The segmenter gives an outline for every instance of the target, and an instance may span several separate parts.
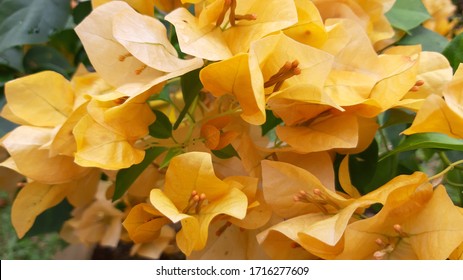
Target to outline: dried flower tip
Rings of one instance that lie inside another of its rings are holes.
[[[206,195],[204,193],[200,193],[202,194],[198,196],[198,198],[195,209],[196,214],[199,214],[201,210],[202,205],[206,199]]]
[[[130,53],[125,53],[127,54],[119,55],[118,60],[122,62],[127,58],[130,57],[134,56]]]
[[[114,102],[119,105],[123,104],[129,97],[127,96],[123,96],[125,97],[121,97],[115,100]]]
[[[408,237],[408,234],[404,232],[402,226],[399,224],[394,224],[393,227],[394,231],[402,237]]]
[[[235,20],[255,20],[257,19],[257,15],[253,14],[246,14],[244,15],[235,15]]]
[[[424,85],[425,81],[421,80],[417,80],[419,81],[416,81],[415,86],[420,86]]]
[[[323,194],[321,190],[317,188],[316,187],[313,191],[314,194],[318,196],[322,196]]]
[[[142,66],[134,71],[136,75],[140,75],[147,67],[147,65],[142,65]]]
[[[379,251],[374,252],[373,257],[378,260],[383,260],[384,258],[387,254],[388,253],[383,250],[379,250]]]
[[[378,246],[385,247],[386,245],[381,238],[379,238],[375,240],[375,242]]]
[[[419,91],[421,86],[424,85],[425,82],[422,80],[418,80],[418,82],[417,80],[415,84],[410,90],[410,91],[415,92]]]

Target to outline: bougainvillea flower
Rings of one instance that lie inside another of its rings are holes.
[[[324,0],[314,0],[313,2],[319,11],[324,21],[331,18],[347,18],[356,21],[365,30],[373,45],[378,41],[390,38],[394,35],[394,31],[386,17],[385,14],[393,5],[395,1],[393,0],[376,0],[370,1],[354,0],[346,1]]]
[[[85,208],[76,208],[73,212],[74,216],[71,220],[66,221],[61,230],[60,235],[63,239],[70,243],[74,243],[79,242],[85,244],[93,244],[97,243],[104,246],[116,247],[120,239],[122,228],[122,219],[124,215],[120,210],[116,209],[112,203],[106,200],[100,200],[98,199],[89,206]]]
[[[276,231],[286,236],[313,254],[326,258],[333,258],[339,253],[341,248],[339,244],[346,228],[354,218],[353,214],[376,203],[385,203],[389,193],[399,188],[412,186],[416,187],[428,181],[424,173],[416,173],[412,175],[398,177],[372,192],[361,197],[355,192],[356,198],[346,198],[327,189],[309,172],[298,167],[283,162],[262,161],[264,194],[267,202],[275,213],[286,219],[282,224],[277,224],[264,231],[259,238],[263,242],[267,242],[266,237],[272,231]],[[348,190],[350,183],[344,166],[344,170],[340,170],[341,181],[344,188]]]
[[[342,208],[350,204],[350,200],[324,187],[320,181],[311,173],[303,169],[287,163],[264,160],[262,164],[263,187],[265,200],[271,207],[274,213],[285,219],[295,217],[303,214],[316,212],[331,213],[337,212],[337,208]],[[295,197],[304,196],[304,194],[308,197],[313,195],[313,203],[295,203]],[[322,201],[323,196],[333,203],[317,203],[318,200]]]
[[[312,225],[317,224],[326,220],[331,217],[323,213],[312,213],[308,214],[302,215],[286,220],[282,221],[270,227],[256,236],[259,243],[270,256],[273,259],[317,259],[321,257],[327,259],[333,259],[342,251],[343,243],[339,242],[334,246],[330,246],[323,242],[315,238],[308,236],[304,238],[305,246],[301,246],[302,241],[298,233],[313,229]],[[312,239],[308,243],[307,241],[308,237]]]
[[[181,222],[182,228],[176,235],[177,245],[187,256],[194,250],[201,250],[206,245],[210,223],[216,218],[223,218],[232,217],[243,220],[247,212],[248,202],[246,195],[235,186],[243,187],[240,182],[232,179],[223,181],[216,177],[214,173],[210,153],[192,152],[172,158],[167,171],[163,190],[153,189],[150,195],[150,201],[155,210],[143,206],[139,207],[141,215],[140,219],[129,214],[131,218],[127,224],[130,229],[134,225],[134,233],[141,229],[149,235],[158,231],[164,223],[165,217],[174,223]],[[144,226],[143,221],[152,224]],[[131,222],[138,220],[142,222]]]
[[[179,58],[175,49],[168,40],[165,26],[155,18],[141,15],[131,8],[127,3],[120,1],[112,1],[97,8],[74,29],[81,40],[94,67],[103,79],[129,96],[135,96],[168,79],[179,76],[202,66],[203,62],[198,58],[183,60]]]
[[[420,60],[418,70],[418,74],[416,78],[417,82],[413,88],[397,103],[397,106],[408,108],[417,112],[421,107],[426,97],[432,94],[441,96],[447,84],[452,80],[453,70],[447,58],[441,54],[436,52],[428,52],[424,51],[420,53]]]
[[[307,103],[320,104],[337,107],[322,91],[323,83],[331,68],[332,56],[329,54],[298,42],[281,33],[269,36],[252,43],[249,54],[240,54],[226,60],[208,65],[200,73],[200,77],[205,89],[209,91],[216,96],[231,94],[237,99],[243,111],[242,116],[244,120],[252,124],[262,124],[265,120],[265,110],[266,98],[271,105],[270,98],[281,99],[288,99]],[[228,79],[231,75],[235,79]],[[286,52],[289,48],[292,52]]]
[[[222,231],[220,223],[210,225],[208,242],[205,248],[200,251],[193,251],[191,255],[186,259],[191,260],[264,260],[268,259],[268,256],[257,242],[256,237],[258,230],[244,229],[232,224]],[[219,230],[221,234],[216,234]]]
[[[428,12],[432,17],[423,23],[423,26],[430,30],[432,30],[446,37],[452,29],[457,23],[457,21],[451,19],[455,12],[457,7],[453,4],[451,0],[431,1],[433,0],[424,0],[422,1]]]
[[[170,22],[175,26],[178,37],[181,50],[185,53],[198,57],[214,61],[226,59],[241,52],[247,52],[252,42],[276,31],[281,30],[294,24],[298,21],[298,17],[296,7],[294,1],[290,0],[273,0],[264,2],[255,0],[242,1],[232,0],[217,0],[204,7],[198,17],[191,15],[187,9],[180,8],[167,15],[165,19]],[[228,15],[227,19],[224,17]]]
[[[165,252],[167,248],[171,246],[171,243],[175,236],[175,231],[172,227],[168,226],[164,226],[161,230],[159,237],[154,240],[154,241],[146,243],[138,243],[133,245],[130,251],[130,256],[137,255],[152,259],[160,259],[161,255]]]
[[[134,144],[140,139],[148,134],[148,127],[155,120],[155,116],[146,102],[137,102],[137,99],[131,99],[119,92],[111,92],[104,95],[94,97],[86,106],[87,113],[74,124],[73,132],[76,142],[76,147],[75,160],[79,165],[97,167],[114,170],[128,167],[141,161],[144,156],[144,147],[138,147]]]
[[[134,206],[130,211],[123,223],[123,225],[127,231],[131,240],[132,240],[136,243],[144,243],[151,242],[158,238],[160,235],[162,227],[171,221],[167,218],[150,204],[148,203],[141,203]]]
[[[15,170],[29,178],[42,183],[49,184],[59,184],[75,180],[87,174],[89,169],[76,164],[73,157],[66,156],[62,155],[50,156],[48,149],[41,148],[52,140],[55,132],[50,128],[45,128],[26,126],[20,126],[3,138],[2,145],[7,150],[11,157],[2,163],[2,166]]]
[[[425,101],[414,120],[411,127],[404,131],[403,133],[408,135],[411,134],[426,132],[437,132],[446,134],[451,137],[458,138],[463,138],[463,110],[461,106],[463,97],[462,91],[463,81],[463,67],[460,65],[455,74],[451,82],[447,86],[443,94],[445,100],[441,97],[437,95],[430,95]]]
[[[246,121],[252,124],[261,124],[265,122],[265,99],[263,91],[253,91],[252,83],[254,82],[251,76],[251,71],[259,71],[258,66],[249,63],[249,54],[239,54],[229,59],[214,63],[207,66],[201,70],[200,75],[201,81],[206,89],[215,96],[221,96],[227,94],[232,94],[238,101],[243,111],[241,117]],[[234,76],[234,80],[229,78]]]
[[[446,259],[461,243],[463,239],[463,216],[453,204],[443,186],[438,187],[433,191],[432,184],[426,183],[419,186],[398,189],[391,193],[382,210],[374,217],[355,222],[348,226],[345,235],[345,249],[337,258],[344,259]]]
[[[201,135],[205,140],[205,144],[209,149],[214,150],[219,150],[225,147],[231,143],[231,141],[237,137],[239,133],[237,131],[231,130],[223,131],[224,128],[231,122],[231,118],[227,116],[221,117],[210,120],[203,124],[201,128]]]
[[[378,55],[371,46],[366,35],[355,22],[348,20],[330,20],[325,24],[330,27],[327,43],[321,48],[334,56],[334,64],[324,89],[334,102],[342,107],[353,106],[356,113],[368,117],[372,117],[392,107],[405,96],[417,81],[420,48],[415,46],[404,46],[393,48],[385,54]]]
[[[34,181],[25,184],[20,190],[13,203],[12,208],[11,220],[19,238],[22,238],[30,229],[34,223],[38,215],[61,202],[66,197],[71,204],[76,207],[80,207],[89,204],[94,198],[100,177],[101,172],[95,169],[86,176],[76,180],[60,184],[45,184]]]

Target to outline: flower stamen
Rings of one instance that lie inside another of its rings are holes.
[[[264,88],[267,88],[272,86],[275,85],[273,92],[274,92],[278,91],[281,87],[284,81],[296,75],[302,74],[301,73],[301,69],[297,66],[299,66],[299,64],[298,60],[294,60],[293,62],[287,62],[280,68],[278,72],[269,78],[269,80],[264,83]]]
[[[225,0],[224,3],[223,8],[217,19],[216,24],[216,26],[220,26],[223,22],[225,18],[225,16],[228,10],[230,10],[229,17],[229,21],[232,26],[236,26],[236,21],[241,20],[249,20],[249,21],[258,19],[256,18],[258,17],[254,14],[237,15],[236,12],[237,3],[236,0]]]
[[[199,194],[198,193],[196,190],[193,190],[188,201],[188,204],[183,211],[183,213],[187,214],[191,211],[190,210],[194,208],[194,210],[195,214],[199,214],[204,203],[207,199],[206,194],[203,193]]]
[[[374,258],[378,260],[382,260],[386,258],[385,257],[394,251],[394,246],[393,246],[390,244],[388,244],[385,248],[374,252],[373,255]]]
[[[421,86],[424,85],[425,82],[422,80],[418,80],[418,82],[417,80],[415,84],[410,90],[410,91],[415,92],[419,91]]]
[[[321,200],[314,196],[310,194],[303,190],[300,190],[298,194],[296,194],[293,198],[295,202],[300,202],[313,204],[314,205],[321,210],[324,214],[328,214],[328,210],[325,208],[326,202]]]
[[[401,237],[409,237],[409,235],[405,232],[403,230],[402,226],[399,224],[394,224],[393,227],[394,231]]]

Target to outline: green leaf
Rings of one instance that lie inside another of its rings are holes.
[[[4,50],[1,54],[0,52],[0,65],[3,65],[8,67],[9,68],[14,69],[20,72],[24,72],[24,69],[22,63],[23,57],[23,53],[20,48],[15,47]]]
[[[77,35],[73,29],[67,29],[57,33],[50,38],[48,45],[54,48],[63,54],[68,55],[74,57],[77,52],[78,52],[81,45],[80,41]],[[72,62],[73,58],[72,59],[68,60]]]
[[[272,111],[268,110],[266,110],[266,121],[265,123],[261,125],[262,130],[261,135],[262,133],[262,136],[266,135],[269,131],[276,127],[278,124],[282,123],[282,119],[279,118],[274,115]]]
[[[169,119],[166,115],[159,111],[156,110],[152,112],[154,112],[156,116],[156,119],[154,123],[149,126],[149,134],[155,138],[164,139],[170,138],[172,135],[172,125]]]
[[[138,177],[153,161],[157,157],[167,149],[163,147],[153,147],[145,151],[145,156],[142,162],[125,169],[121,169],[117,174],[116,178],[114,195],[113,196],[113,201],[118,199],[123,196],[123,195],[130,187],[133,183]]]
[[[176,147],[174,148],[170,148],[167,152],[166,156],[165,157],[161,163],[159,169],[162,169],[168,166],[170,162],[174,157],[183,153],[183,151],[180,147]]]
[[[386,16],[393,27],[406,31],[408,31],[418,26],[423,22],[431,17],[423,4],[420,0],[397,0],[394,4],[392,8],[386,13]]]
[[[68,200],[64,200],[53,207],[46,210],[37,217],[31,229],[27,233],[24,237],[30,237],[41,234],[46,233],[55,232],[59,232],[64,222],[71,218],[71,212],[74,208],[66,201]]]
[[[408,124],[412,123],[415,117],[415,113],[402,109],[397,109],[393,108],[386,111],[383,116],[382,121],[381,128],[385,128],[396,125],[401,124]]]
[[[49,36],[64,28],[69,17],[70,13],[70,4],[69,0],[2,0],[0,3],[0,52],[11,47],[26,44],[42,43],[48,41]]]
[[[76,25],[80,23],[85,17],[89,15],[92,10],[92,8],[91,1],[79,1],[78,5],[72,10],[72,13],[73,21]]]
[[[366,150],[358,154],[350,155],[349,160],[349,171],[351,178],[352,183],[360,192],[365,193],[366,188],[373,178],[376,170],[377,165],[378,153],[378,145],[375,139]]]
[[[181,78],[181,85],[183,98],[185,105],[173,127],[174,130],[176,130],[189,110],[191,105],[198,99],[199,93],[203,86],[199,78],[199,73],[201,69],[197,69],[183,75]]]
[[[237,152],[231,144],[228,145],[220,150],[211,150],[212,153],[217,157],[222,159],[226,159],[231,158],[235,156],[239,158],[240,158]]]
[[[430,51],[439,52],[439,53],[443,52],[446,47],[449,43],[447,39],[441,35],[422,26],[420,26],[409,31],[411,32],[396,43],[398,45],[414,45],[421,44],[423,51]]]
[[[455,139],[443,134],[437,133],[421,133],[409,136],[399,145],[392,151],[385,154],[380,157],[380,161],[392,155],[403,152],[413,150],[424,148],[444,149],[453,150],[463,151],[463,140]]]
[[[69,78],[74,69],[63,55],[55,49],[50,47],[38,45],[31,47],[24,57],[24,67],[27,73],[33,73],[45,70],[51,70],[59,73]]]
[[[393,156],[377,163],[376,169],[373,177],[370,183],[362,188],[361,193],[365,194],[377,189],[381,186],[385,184],[397,176],[398,164],[397,156]]]
[[[444,184],[448,193],[454,204],[458,206],[463,207],[463,170],[459,169],[453,169],[453,170],[447,173],[444,180]]]
[[[449,61],[455,73],[460,63],[463,63],[463,33],[455,37],[447,46],[443,52],[443,54]]]

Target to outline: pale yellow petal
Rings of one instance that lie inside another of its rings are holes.
[[[77,147],[77,151],[75,154],[75,162],[81,166],[94,167],[115,170],[129,167],[142,161],[144,157],[145,152],[133,146],[124,135],[119,134],[107,129],[95,122],[88,114],[81,119],[73,129],[73,133],[76,139]]]
[[[235,96],[243,110],[242,118],[249,123],[257,125],[262,124],[265,120],[265,99],[263,89],[261,85],[253,91],[252,83],[255,75],[259,76],[260,72],[251,73],[252,66],[249,65],[249,54],[239,54],[229,59],[211,64],[202,69],[200,73],[200,78],[206,90],[210,91],[213,95],[218,96],[226,94],[231,94]]]
[[[46,210],[56,205],[65,198],[69,189],[67,184],[51,185],[43,184],[36,182],[32,182],[25,185],[18,194],[13,203],[11,216],[13,227],[14,227],[19,238],[21,238],[27,233],[34,223],[37,216]]]
[[[286,126],[278,126],[276,130],[278,137],[283,141],[287,143],[298,151],[306,153],[324,151],[339,148],[354,148],[358,145],[359,137],[359,133],[358,131],[359,125],[356,117],[348,114],[341,114],[336,116],[331,116],[319,118],[307,126],[290,127]]]
[[[224,60],[233,56],[227,45],[227,43],[222,35],[222,30],[218,27],[211,25],[201,26],[199,20],[189,13],[191,12],[184,8],[179,8],[168,14],[165,19],[174,25],[182,52],[189,54],[193,56],[206,59],[212,61]]]
[[[58,184],[75,180],[85,175],[90,170],[74,163],[74,158],[62,155],[50,156],[49,150],[40,148],[50,141],[53,133],[50,129],[25,126],[20,126],[14,130],[4,139],[2,144],[6,148],[15,164],[17,171],[27,177],[42,183],[53,184]]]
[[[70,114],[71,114],[74,102],[74,95],[70,83],[61,75],[55,72],[49,71],[45,71],[10,81],[5,86],[5,94],[9,111],[19,118],[27,122],[20,124],[47,127],[54,127],[63,123]]]

